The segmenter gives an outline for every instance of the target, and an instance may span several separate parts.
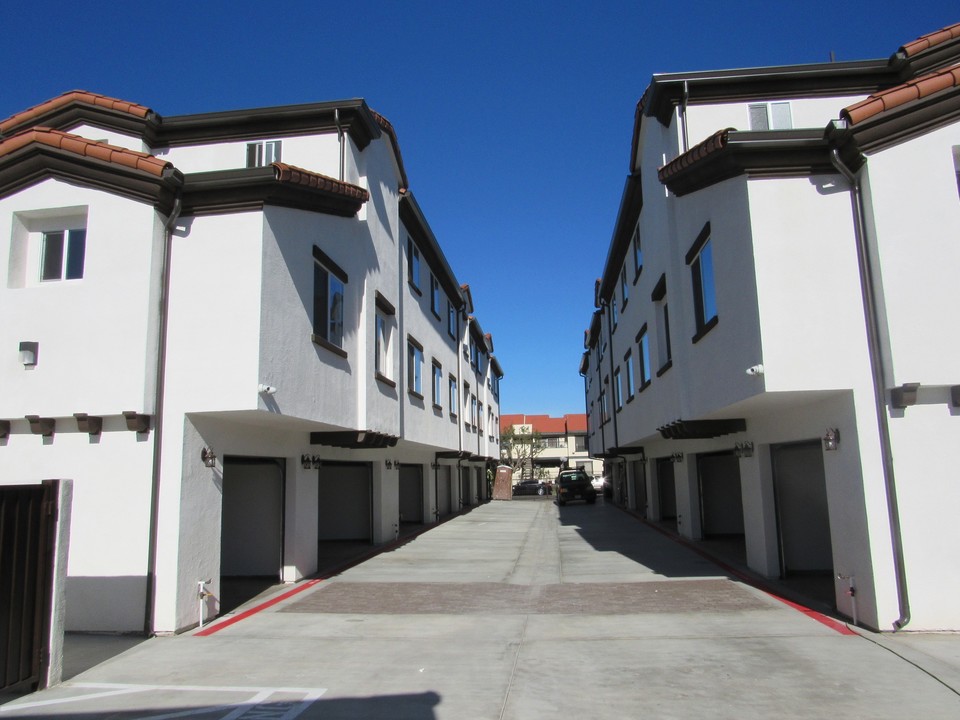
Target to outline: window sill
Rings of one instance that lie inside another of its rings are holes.
[[[412,291],[417,295],[422,297],[422,290],[418,286],[408,279],[408,284]]]
[[[410,389],[409,391],[408,389],[408,395],[416,399],[421,401],[424,399],[422,394],[417,392],[414,390]]]
[[[637,270],[632,284],[635,286],[641,275],[643,270],[643,266],[641,264],[641,267]]]
[[[328,350],[333,353],[343,358],[349,357],[346,351],[316,334],[311,334],[311,339],[313,343]]]
[[[431,310],[432,314],[434,315],[438,322],[442,319],[440,315],[436,310],[432,309]]]
[[[396,383],[392,380],[379,372],[376,372],[375,375],[376,380],[392,388],[396,388]]]
[[[658,378],[665,374],[668,370],[672,368],[672,359],[666,362],[657,372],[656,375]]]
[[[692,343],[696,344],[718,324],[718,316],[715,316],[705,323],[692,338]]]
[[[438,414],[442,414],[443,410],[443,409],[442,405],[435,403],[434,403],[432,407],[433,407],[434,411],[438,413]]]
[[[457,423],[458,422],[458,418],[457,414],[453,413],[450,413],[449,417],[451,422]]]
[[[636,395],[632,394],[630,395],[629,395],[626,401],[626,404],[628,404],[632,402],[634,400],[635,396]]]
[[[646,382],[642,383],[638,389],[637,393],[638,395],[647,389],[651,385],[651,381],[647,380]]]

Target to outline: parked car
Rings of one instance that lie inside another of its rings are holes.
[[[551,489],[548,483],[534,479],[523,480],[513,486],[512,495],[539,495],[541,496],[549,494]]]
[[[589,504],[595,503],[597,498],[597,492],[594,488],[590,477],[582,470],[561,471],[557,479],[557,504],[561,506],[572,500],[583,500]]]
[[[591,483],[594,489],[599,492],[602,491],[604,484],[604,478],[598,475],[594,475],[592,478]]]

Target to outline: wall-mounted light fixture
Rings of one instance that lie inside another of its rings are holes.
[[[312,459],[312,469],[319,469],[322,464],[322,460],[318,455],[313,455],[311,461]]]
[[[311,456],[307,454],[303,454],[301,457],[301,464],[303,469],[310,469],[312,465]]]
[[[38,350],[38,342],[34,341],[23,341],[19,343],[19,360],[23,365],[25,367],[35,366],[37,364]]]
[[[684,458],[683,453],[674,453],[669,457],[673,463],[682,463]]]
[[[833,428],[828,428],[823,438],[823,447],[825,451],[834,451],[838,449],[840,438],[840,434],[839,429]]]
[[[393,463],[390,459],[386,459],[388,460],[385,460],[385,468],[388,469],[392,469],[393,467]]]
[[[440,467],[440,463],[435,461],[431,463],[430,467],[435,470],[439,468]]]
[[[212,449],[204,446],[201,450],[201,459],[205,467],[214,468],[216,465],[217,456]]]
[[[754,452],[754,444],[748,440],[743,442],[739,442],[735,444],[735,449],[734,451],[737,458],[748,458],[753,456]]]

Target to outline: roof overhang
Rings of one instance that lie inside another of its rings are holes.
[[[620,271],[630,246],[631,240],[643,206],[643,200],[640,173],[634,173],[626,178],[616,222],[610,243],[598,293],[599,297],[609,302],[615,289]]]
[[[702,420],[677,420],[664,426],[659,427],[658,430],[663,438],[679,440],[716,438],[724,435],[742,432],[746,431],[746,420],[741,418],[732,419]]]

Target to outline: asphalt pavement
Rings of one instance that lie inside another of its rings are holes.
[[[720,566],[609,504],[555,506],[549,499],[533,498],[485,504],[332,577],[288,586],[266,601],[262,598],[198,632],[148,640],[58,686],[0,705],[1,718],[257,720],[265,718],[464,719],[649,718],[952,718],[960,718],[960,634],[873,634],[798,608],[727,574]]]

